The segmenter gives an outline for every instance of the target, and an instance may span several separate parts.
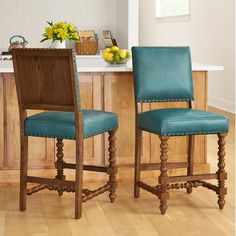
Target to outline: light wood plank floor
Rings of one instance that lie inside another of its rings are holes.
[[[136,199],[132,198],[133,186],[132,182],[119,182],[119,186],[117,192],[117,199],[115,203],[111,204],[106,193],[94,199],[89,201],[83,205],[83,217],[79,220],[74,220],[74,194],[65,194],[59,198],[55,192],[44,191],[27,198],[27,211],[22,213],[18,211],[18,186],[0,186],[0,236],[26,236],[30,235],[39,236],[65,236],[74,235],[79,236],[95,235],[108,236],[117,235],[137,236],[166,235],[171,236],[186,235],[190,236],[194,235],[219,236],[233,236],[235,232],[235,177],[234,146],[235,142],[234,137],[234,120],[231,116],[230,132],[227,138],[227,165],[228,179],[227,181],[228,193],[224,210],[218,210],[216,194],[211,191],[201,188],[195,189],[191,195],[186,194],[184,190],[172,190],[170,193],[170,199],[168,202],[168,209],[165,216],[160,215],[158,207],[159,203],[158,199],[154,196],[142,190],[140,199]],[[208,159],[214,172],[217,163],[216,152],[216,145],[217,139],[213,136],[209,136],[208,141]],[[88,187],[95,187],[95,184],[88,184]]]

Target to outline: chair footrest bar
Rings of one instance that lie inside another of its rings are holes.
[[[195,188],[200,186],[205,187],[214,191],[217,192],[218,188],[218,187],[214,185],[204,181],[193,181],[191,182],[180,183],[170,184],[166,185],[167,190],[173,189],[177,189],[193,187]],[[147,191],[157,196],[161,193],[161,185],[153,186],[151,186],[141,181],[137,182],[138,186]]]
[[[169,178],[169,182],[174,182],[189,181],[196,181],[210,179],[217,179],[217,174],[213,173],[215,174],[203,174],[188,176],[171,176],[167,178]]]
[[[213,192],[217,192],[218,188],[218,186],[212,184],[204,181],[198,181],[203,184],[201,185],[206,188],[215,191]]]
[[[160,163],[142,163],[140,166],[140,170],[143,171],[155,170],[159,170],[160,168]],[[168,163],[168,169],[182,168],[186,168],[188,167],[188,163],[186,162],[176,162],[171,163]]]
[[[71,186],[61,186],[50,184],[44,184],[46,185],[41,184],[28,189],[27,190],[27,195],[32,195],[32,194],[44,189],[53,190],[65,192],[75,192],[75,188]],[[110,185],[108,184],[105,185],[95,190],[83,189],[82,192],[82,202],[85,202],[107,191],[110,189]]]
[[[82,197],[82,202],[85,202],[105,192],[109,190],[110,189],[110,185],[108,184],[105,185],[95,190],[91,190],[93,191],[87,189],[84,191],[83,189],[83,193],[84,195]]]
[[[45,189],[45,185],[41,184],[40,184],[36,186],[34,186],[31,188],[27,189],[27,195],[32,195],[32,194],[40,191]]]
[[[74,187],[63,186],[53,185],[49,184],[45,185],[40,184],[40,185],[35,186],[29,189],[27,189],[27,195],[32,195],[32,194],[40,191],[46,189],[51,190],[55,190],[65,192],[75,192]]]
[[[87,165],[83,165],[83,170],[90,171],[102,172],[106,173],[107,171],[108,166],[101,166]],[[63,168],[71,169],[75,169],[76,167],[76,165],[71,163],[63,163]]]
[[[158,196],[160,192],[159,188],[158,188],[154,186],[154,187],[147,184],[141,181],[140,181],[136,184],[138,184],[138,186],[147,191],[157,196]]]
[[[204,185],[200,182],[198,181],[194,181],[192,182],[178,183],[172,184],[168,184],[167,187],[168,190],[173,189],[179,189],[183,188],[196,187]],[[155,186],[158,188],[160,188],[160,185]]]
[[[27,182],[38,183],[46,185],[51,185],[64,186],[73,187],[75,186],[75,182],[73,181],[69,181],[57,179],[42,178],[38,177],[27,176],[27,179],[26,177]]]
[[[49,190],[55,190],[65,192],[75,192],[75,191],[74,187],[70,186],[71,187],[67,186],[64,186],[52,185],[48,184],[50,185],[45,185],[45,188]]]

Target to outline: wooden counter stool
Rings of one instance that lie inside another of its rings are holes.
[[[220,209],[223,209],[225,202],[225,197],[227,190],[225,186],[225,181],[227,177],[225,170],[225,137],[228,130],[228,119],[224,116],[209,112],[192,109],[191,102],[194,100],[190,51],[189,47],[133,47],[132,49],[134,80],[136,107],[136,131],[135,154],[135,173],[134,196],[138,199],[141,188],[157,196],[160,201],[160,208],[161,214],[165,214],[167,207],[167,201],[169,197],[169,190],[172,189],[186,188],[188,193],[191,193],[193,187],[201,186],[214,191],[218,196],[218,204]],[[193,165],[194,161],[193,152],[195,135],[205,135],[208,134],[217,134],[219,139],[218,144],[218,171],[215,173],[197,175],[193,173]],[[160,163],[142,164],[141,162],[142,131],[146,131],[158,135],[160,139]],[[168,163],[168,139],[174,136],[182,136],[189,135],[188,156],[186,163]],[[176,108],[160,109],[142,112],[139,103],[152,103],[155,102],[184,102],[188,104],[188,108]],[[159,184],[154,187],[140,181],[140,172],[146,170],[154,170],[160,168]],[[187,175],[177,176],[168,176],[168,169],[173,168],[182,168],[187,167]],[[208,179],[214,179],[218,180],[218,186],[204,181]]]
[[[13,49],[13,59],[16,84],[19,107],[20,119],[21,154],[20,159],[20,210],[25,212],[26,206],[26,195],[36,192],[43,189],[57,190],[60,196],[64,191],[71,192],[75,192],[75,219],[80,218],[82,213],[82,203],[108,190],[111,203],[115,201],[116,178],[115,139],[115,134],[118,127],[118,121],[117,114],[109,112],[94,110],[82,110],[81,106],[79,88],[79,80],[77,72],[75,57],[70,49]],[[57,171],[55,179],[42,178],[27,175],[28,155],[28,136],[44,137],[57,139],[57,160],[55,164]],[[109,166],[101,166],[83,165],[83,139],[91,137],[105,132],[109,132]],[[109,180],[104,186],[92,191],[83,188],[83,170],[101,172],[106,172],[109,176]],[[76,151],[75,164],[67,163],[63,160],[63,139],[76,140]],[[75,169],[75,181],[66,181],[63,172],[63,168]],[[43,112],[27,117],[26,109],[47,110],[47,112]],[[27,190],[27,182],[38,183],[39,185]]]

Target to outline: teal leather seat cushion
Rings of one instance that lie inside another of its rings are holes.
[[[228,132],[228,121],[227,117],[210,112],[185,108],[171,108],[167,109],[161,109],[149,111],[138,114],[138,128],[158,135],[165,136],[191,135],[192,134],[213,134],[223,132]]]
[[[76,140],[75,133],[75,116],[74,112],[57,112],[51,111],[49,112],[45,112],[34,115],[29,117],[25,120],[25,124],[24,131],[26,136],[35,136],[57,138],[69,139]],[[118,128],[118,121],[117,114],[115,113],[93,110],[82,110],[83,116],[83,131],[84,138],[86,138],[112,130]]]

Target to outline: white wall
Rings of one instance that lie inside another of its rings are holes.
[[[81,30],[95,29],[99,34],[100,38],[102,39],[102,29],[111,29],[115,36],[116,34],[117,12],[117,0],[0,0],[0,48],[7,48],[9,45],[9,38],[13,35],[17,34],[22,35],[30,42],[28,47],[40,47],[49,45],[50,41],[43,44],[38,42],[42,39],[42,34],[46,25],[46,21],[67,21],[72,22]],[[103,46],[101,39],[100,41],[100,46]]]
[[[132,46],[134,46],[138,45],[138,32],[139,28],[138,24],[139,18],[139,10],[138,12],[139,4],[139,0],[117,0],[117,37],[119,44],[120,48],[127,48],[131,49]]]
[[[119,43],[119,47],[123,48],[127,48],[128,46],[128,26],[127,28],[128,20],[128,1],[126,0],[118,0],[117,5],[117,32],[118,32],[117,36],[117,40]]]
[[[221,0],[191,0],[191,17],[189,21],[159,22],[155,19],[155,0],[140,0],[139,15],[140,13],[139,24],[139,43],[142,45],[190,45],[192,54],[192,60],[195,62],[212,64],[224,66],[224,71],[220,72],[209,72],[209,99],[208,104],[231,112],[235,112],[235,90],[235,65],[234,56],[235,48],[234,41],[235,32],[234,12],[235,14],[234,0],[229,0],[225,1]]]

